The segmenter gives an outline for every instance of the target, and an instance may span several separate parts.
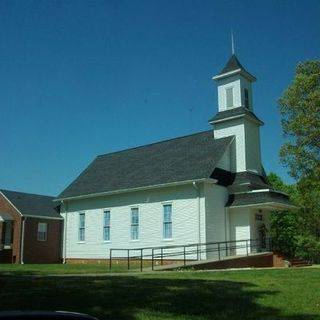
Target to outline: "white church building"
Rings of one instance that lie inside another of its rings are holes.
[[[252,85],[256,78],[241,65],[236,56],[232,55],[223,70],[213,78],[218,84],[218,113],[208,122],[214,127],[210,130],[117,152],[97,156],[93,161],[56,199],[60,204],[64,225],[63,257],[66,262],[91,259],[95,260],[108,259],[110,249],[153,247],[227,241],[253,240],[268,236],[270,211],[292,207],[286,195],[271,188],[267,181],[261,161],[260,140],[260,126],[264,124],[253,112]],[[236,253],[242,253],[240,248]]]

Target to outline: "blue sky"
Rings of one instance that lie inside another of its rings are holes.
[[[254,86],[254,112],[266,123],[261,132],[263,161],[266,171],[274,171],[287,181],[292,181],[279,163],[278,152],[283,141],[276,101],[292,79],[296,64],[301,61],[319,58],[320,46],[320,1],[132,1],[107,0],[101,1],[10,1],[0,1],[0,93],[1,135],[0,188],[56,195],[76,177],[96,155],[209,129],[207,121],[217,110],[216,86],[211,79],[225,64],[231,53],[230,30],[234,30],[237,56],[245,67],[259,79]]]

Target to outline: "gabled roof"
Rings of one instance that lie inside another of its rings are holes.
[[[253,81],[257,80],[256,79],[253,75],[246,70],[239,61],[235,54],[233,54],[229,59],[225,66],[224,67],[219,74],[214,77],[214,79],[223,78],[224,75],[227,75],[226,76],[231,73],[238,71],[240,72],[250,80]]]
[[[186,136],[113,153],[98,156],[57,198],[62,199],[88,195],[118,191],[192,180],[209,178],[226,149],[234,137],[229,137],[221,139],[214,139],[213,131],[211,130]]]
[[[254,120],[260,123],[260,124],[264,124],[263,123],[253,112],[248,109],[244,107],[236,107],[238,108],[234,108],[219,112],[212,118],[209,121],[209,123],[212,123],[221,122],[228,119],[232,118],[245,116],[249,117]]]
[[[26,193],[14,191],[4,190],[6,189],[0,189],[0,191],[19,211],[22,215],[31,216],[35,216],[51,218],[62,218],[58,212],[53,208],[57,205],[53,201],[54,197],[42,195]]]

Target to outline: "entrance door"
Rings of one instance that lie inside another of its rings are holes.
[[[267,244],[267,229],[264,223],[262,223],[258,225],[258,234],[259,250],[262,251],[266,250]]]

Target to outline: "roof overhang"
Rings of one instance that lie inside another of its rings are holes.
[[[221,74],[215,75],[217,76],[212,77],[213,80],[221,80],[221,79],[233,76],[239,74],[241,75],[250,81],[253,82],[257,80],[253,75],[248,72],[244,70],[239,68],[239,69],[232,70],[232,71]]]
[[[41,219],[56,220],[63,220],[63,219],[62,215],[61,217],[56,216],[58,217],[45,216],[35,215],[25,214],[24,217],[27,218]]]
[[[214,120],[208,122],[211,124],[221,123],[223,122],[240,118],[244,118],[243,117],[259,125],[264,125],[264,122],[251,116],[247,114],[241,114],[239,115],[238,115],[226,117],[222,119]]]
[[[240,208],[249,208],[264,209],[275,210],[273,211],[282,210],[294,210],[299,208],[293,205],[276,202],[274,202],[270,201],[272,202],[256,203],[250,204],[236,205],[232,205],[227,207],[231,209]]]
[[[104,192],[88,194],[81,195],[75,196],[58,198],[53,200],[54,202],[60,201],[60,202],[72,200],[77,200],[97,197],[106,196],[112,196],[110,195],[129,193],[147,190],[153,189],[157,189],[170,187],[186,185],[196,183],[204,182],[211,183],[215,184],[217,181],[216,179],[208,178],[202,178],[200,179],[195,179],[176,182],[171,182],[162,184],[152,185],[140,187],[125,189],[116,190]]]
[[[279,210],[294,209],[298,208],[291,203],[287,194],[270,189],[259,189],[255,190],[230,194],[226,207],[233,208],[248,207],[263,208],[267,207],[272,210]]]
[[[4,212],[0,212],[0,222],[8,221],[12,221],[14,220],[12,216],[9,214]]]

